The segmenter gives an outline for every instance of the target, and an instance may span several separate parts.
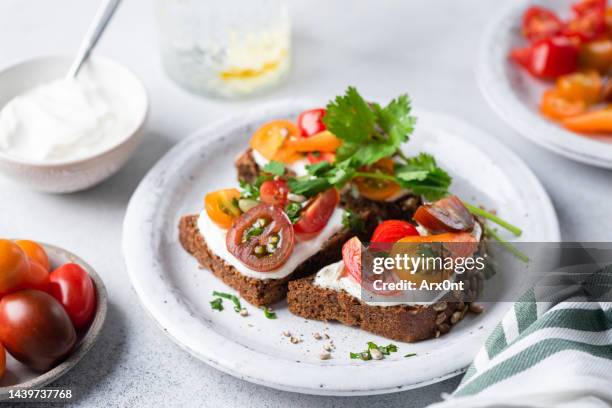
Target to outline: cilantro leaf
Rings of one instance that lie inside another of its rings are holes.
[[[422,195],[429,200],[436,200],[446,195],[452,179],[444,170],[437,166],[435,159],[430,155],[422,152],[419,156],[408,159],[407,163],[396,170],[396,176],[402,187],[412,190],[414,193]]]
[[[411,103],[408,95],[404,94],[393,100],[383,109],[377,104],[372,104],[374,110],[376,114],[378,124],[389,137],[391,144],[398,147],[403,143],[408,141],[409,135],[413,132],[416,121],[415,117],[410,115],[411,109]]]
[[[409,353],[405,355],[404,354],[404,358],[407,358],[412,357],[418,355],[415,353]]]
[[[308,176],[302,176],[295,178],[290,178],[288,181],[288,185],[291,192],[295,194],[302,195],[307,197],[311,197],[331,187],[331,186],[327,179],[319,177],[316,178]]]
[[[264,312],[265,317],[269,319],[277,319],[277,317],[276,313],[271,311],[268,307],[264,306],[263,310]]]
[[[222,303],[222,299],[220,298],[215,298],[214,300],[210,301],[211,306],[213,310],[221,311],[224,309]]]
[[[308,165],[305,166],[306,170],[307,170],[308,174],[315,176],[323,174],[332,167],[332,164],[326,161],[321,161],[316,163]]]
[[[278,176],[280,176],[284,175],[285,171],[285,166],[282,162],[274,161],[270,161],[264,166],[262,170],[265,172]]]
[[[291,222],[294,224],[299,220],[301,215],[302,207],[300,204],[294,202],[290,202],[285,208],[285,212]]]
[[[374,130],[376,121],[375,115],[368,104],[354,87],[349,87],[344,96],[339,96],[327,105],[327,112],[323,118],[323,121],[329,131],[341,139],[353,143],[363,143],[368,139]]]

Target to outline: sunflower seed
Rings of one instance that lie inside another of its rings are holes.
[[[373,348],[370,350],[370,354],[373,360],[381,360],[383,357],[383,353],[379,350],[375,348]]]

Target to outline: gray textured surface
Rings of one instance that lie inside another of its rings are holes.
[[[93,190],[68,196],[43,195],[27,191],[0,178],[0,236],[33,238],[70,249],[91,263],[106,281],[111,301],[107,325],[97,345],[78,367],[54,386],[73,387],[80,405],[89,407],[134,406],[282,406],[311,407],[422,406],[439,399],[442,392],[451,392],[459,379],[393,395],[363,398],[336,398],[305,396],[271,390],[237,380],[204,365],[172,344],[142,310],[129,284],[120,249],[122,219],[129,197],[146,171],[174,142],[223,113],[243,108],[256,101],[234,103],[203,100],[182,91],[163,76],[158,60],[150,0],[130,0],[123,3],[97,51],[125,64],[143,78],[150,94],[152,108],[145,141],[136,155],[120,173]],[[375,2],[371,0],[293,0],[295,60],[289,83],[262,99],[290,96],[333,96],[351,83],[367,94],[390,95],[409,90],[416,104],[452,113],[478,125],[507,144],[526,160],[551,194],[560,218],[564,240],[608,241],[612,224],[607,203],[612,195],[611,172],[570,162],[526,142],[494,116],[477,90],[473,69],[480,32],[499,3],[481,0],[424,0]],[[95,0],[57,0],[53,2],[30,0],[3,0],[0,4],[0,67],[41,54],[74,52],[99,1]]]

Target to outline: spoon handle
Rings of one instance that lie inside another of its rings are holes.
[[[69,70],[67,78],[75,78],[77,75],[82,65],[87,59],[107,26],[121,0],[105,0],[102,5],[98,10],[92,23],[88,30],[87,34],[81,44],[78,53]]]

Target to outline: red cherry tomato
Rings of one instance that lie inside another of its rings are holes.
[[[293,250],[295,238],[293,227],[290,220],[282,209],[274,205],[260,204],[239,217],[229,230],[226,239],[227,250],[249,268],[261,272],[269,272],[281,266],[287,261]]]
[[[50,277],[49,292],[52,296],[60,302],[68,314],[75,328],[79,329],[87,326],[91,321],[95,313],[96,305],[96,297],[94,285],[90,277],[87,273],[80,265],[74,264],[65,264],[51,273]]]
[[[362,272],[361,268],[362,262],[361,255],[362,257],[363,246],[361,242],[358,237],[353,237],[344,244],[342,248],[342,257],[345,267],[346,272],[357,282],[360,283],[362,282]]]
[[[312,234],[320,231],[325,227],[333,213],[334,209],[338,205],[340,198],[338,192],[334,187],[316,195],[309,204],[304,209],[299,220],[294,226],[296,232],[304,234]]]
[[[286,180],[269,180],[262,183],[260,189],[260,199],[262,203],[274,205],[283,206],[287,203],[287,194],[289,193],[289,189]]]
[[[522,30],[523,35],[531,41],[535,41],[552,37],[560,32],[562,28],[562,23],[555,13],[548,9],[536,6],[532,6],[527,9],[523,15]]]
[[[33,369],[42,372],[47,371],[65,358],[72,350],[77,340],[75,329],[68,315],[60,303],[48,293],[36,290],[24,290],[6,295],[0,301],[0,341],[9,353],[19,361]]]
[[[583,16],[592,12],[596,12],[604,15],[607,7],[607,0],[580,0],[571,6],[572,11],[574,12],[576,16]]]
[[[420,206],[415,213],[414,220],[429,231],[434,232],[454,232],[469,231],[474,227],[475,221],[473,216],[458,197],[454,196],[450,196],[433,203]]]
[[[329,152],[308,152],[307,154],[307,158],[309,162],[309,163],[314,164],[322,161],[326,161],[332,164],[335,160],[335,153]]]
[[[539,41],[526,48],[512,50],[511,54],[511,58],[530,72],[535,77],[546,79],[554,79],[559,76],[575,72],[578,68],[578,48],[575,43],[565,37],[559,36]]]
[[[605,11],[591,10],[568,21],[563,29],[561,34],[566,37],[576,40],[581,43],[590,41],[597,38],[606,33],[607,29],[605,18]]]
[[[380,223],[375,230],[370,240],[371,242],[394,243],[398,241],[398,240],[407,236],[418,236],[419,234],[416,228],[408,222],[401,220],[387,220]]]
[[[297,122],[299,128],[302,136],[308,137],[323,131],[326,130],[326,127],[322,120],[326,113],[326,110],[322,108],[318,108],[305,111],[299,115]]]
[[[6,364],[6,355],[4,347],[0,342],[0,380],[4,377]]]

